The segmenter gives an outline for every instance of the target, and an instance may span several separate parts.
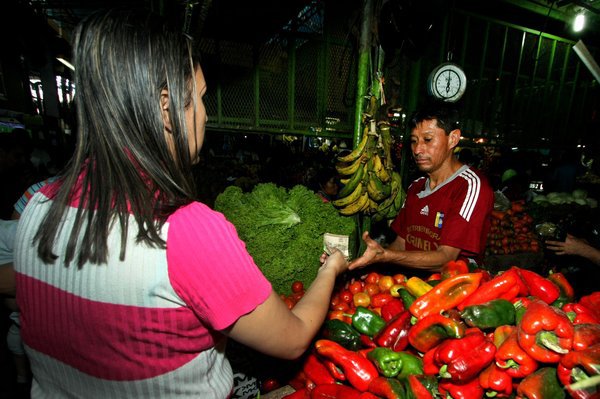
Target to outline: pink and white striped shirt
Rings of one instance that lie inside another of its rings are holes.
[[[54,264],[44,264],[37,255],[37,247],[31,243],[41,221],[51,205],[49,198],[56,187],[54,183],[43,188],[33,196],[20,219],[15,250],[15,268],[17,272],[17,298],[21,314],[22,335],[33,373],[32,398],[225,398],[232,391],[232,370],[224,355],[225,337],[219,332],[265,301],[272,288],[247,252],[234,227],[223,215],[197,202],[179,209],[169,217],[161,232],[167,243],[166,250],[136,243],[137,226],[131,217],[125,261],[119,260],[120,232],[118,224],[113,227],[108,238],[109,255],[107,265],[86,264],[79,270],[75,264],[65,268],[63,260],[76,209],[69,208],[54,246],[54,253],[59,256]]]

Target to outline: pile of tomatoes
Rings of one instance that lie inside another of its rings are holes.
[[[538,238],[534,231],[533,218],[524,210],[524,204],[520,201],[516,201],[511,204],[511,208],[505,211],[500,211],[496,210],[492,211],[491,226],[487,242],[485,253],[487,255],[502,255],[526,252],[539,252],[540,248]]]
[[[328,319],[338,319],[350,323],[350,318],[357,306],[361,306],[379,313],[381,307],[399,296],[398,290],[403,287],[407,279],[404,274],[386,275],[375,272],[370,272],[357,279],[353,279],[345,283],[345,285],[336,290],[332,296],[330,304],[330,309],[328,313]]]

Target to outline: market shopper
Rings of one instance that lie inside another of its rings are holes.
[[[28,202],[18,226],[15,251],[17,298],[21,315],[21,332],[33,374],[31,397],[110,398],[226,398],[232,390],[232,370],[224,354],[226,336],[270,356],[293,359],[304,353],[324,321],[336,277],[349,266],[339,251],[323,259],[314,282],[294,308],[290,311],[255,264],[234,228],[221,214],[194,200],[192,169],[205,136],[206,112],[202,98],[207,86],[191,40],[180,31],[181,24],[171,26],[146,11],[116,9],[93,14],[82,21],[73,34],[78,131],[77,147],[71,162],[59,179],[41,188]]]
[[[409,186],[405,202],[399,214],[391,224],[391,228],[397,235],[394,241],[385,248],[371,238],[367,231],[362,235],[367,247],[360,257],[351,262],[349,269],[355,269],[376,263],[392,263],[415,269],[436,270],[449,261],[459,259],[481,261],[490,224],[489,216],[493,208],[494,194],[486,178],[477,170],[461,163],[454,155],[454,150],[460,140],[461,135],[458,110],[449,103],[431,103],[415,113],[411,119],[411,149],[418,168],[425,176],[418,178]]]

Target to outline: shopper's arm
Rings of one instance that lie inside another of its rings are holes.
[[[15,274],[12,262],[7,264],[0,265],[0,295],[15,296],[16,289],[15,285]]]
[[[363,237],[367,247],[363,255],[350,263],[349,269],[352,270],[364,267],[371,264],[378,263],[389,263],[396,264],[411,268],[418,269],[436,271],[440,269],[442,265],[452,260],[456,260],[461,252],[459,248],[452,247],[443,245],[432,251],[407,251],[399,248],[403,248],[404,241],[398,242],[394,241],[388,248],[384,248],[378,243],[369,237],[368,232],[364,232]]]
[[[583,240],[572,235],[568,234],[564,242],[549,240],[545,242],[548,249],[554,251],[558,255],[575,255],[583,257],[600,266],[600,251]]]
[[[331,296],[337,276],[347,269],[348,264],[341,253],[336,250],[327,258],[319,270],[315,279],[302,298],[291,311],[287,307],[276,292],[272,291],[268,299],[253,311],[241,317],[225,332],[228,336],[245,345],[269,355],[289,359],[295,359],[304,353],[324,321],[328,310]]]

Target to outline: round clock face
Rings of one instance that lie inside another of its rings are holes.
[[[429,91],[434,96],[445,101],[452,102],[456,101],[462,97],[466,89],[466,76],[462,69],[457,64],[447,63],[439,66],[432,72],[429,78]]]

